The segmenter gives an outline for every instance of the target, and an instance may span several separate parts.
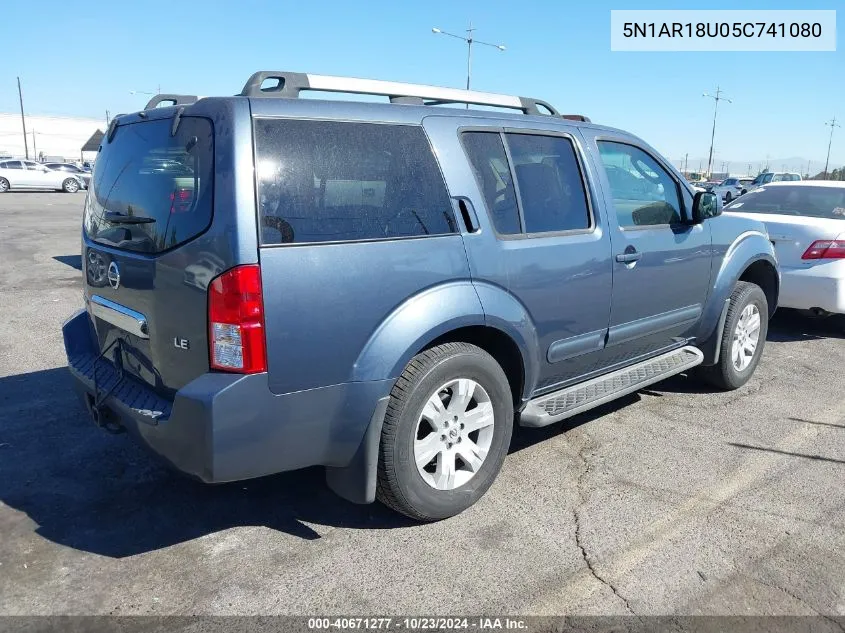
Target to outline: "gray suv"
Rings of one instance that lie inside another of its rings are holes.
[[[129,431],[173,466],[208,483],[240,480],[322,464],[330,488],[359,504],[379,500],[418,520],[442,519],[470,507],[490,487],[507,454],[514,424],[541,428],[678,373],[690,371],[722,389],[735,389],[749,380],[762,355],[769,317],[777,306],[779,275],[772,245],[761,222],[722,214],[717,195],[693,191],[669,162],[636,136],[558,111],[537,99],[389,82],[282,72],[253,74],[238,96],[206,98],[159,94],[141,112],[115,117],[103,139],[85,206],[81,242],[86,304],[62,328],[70,372],[95,423],[111,432]],[[299,99],[306,90],[382,95],[390,104]],[[498,107],[501,111],[444,107],[457,103]]]

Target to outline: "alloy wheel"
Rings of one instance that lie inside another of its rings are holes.
[[[737,371],[744,371],[752,362],[759,342],[761,319],[759,309],[755,304],[751,303],[744,308],[737,323],[733,336],[732,351],[732,360],[734,367]]]
[[[494,427],[494,410],[489,394],[479,383],[467,378],[458,378],[450,381],[439,388],[428,398],[418,421],[414,442],[414,457],[419,474],[428,485],[438,490],[453,490],[467,483],[480,469],[484,463],[492,443]]]

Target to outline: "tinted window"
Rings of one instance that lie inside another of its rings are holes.
[[[2,167],[6,169],[23,169],[22,165],[20,161],[10,161],[2,164]]]
[[[779,185],[752,190],[724,209],[728,211],[780,214],[824,218],[845,219],[845,187],[808,186],[802,185]]]
[[[762,175],[762,179],[760,181],[761,183],[766,184],[773,181],[772,180],[774,176],[775,175],[771,173],[767,173]]]
[[[727,186],[732,186],[737,184],[737,180],[735,179],[727,179],[721,184]]]
[[[534,233],[584,229],[590,226],[589,212],[580,169],[572,142],[568,138],[521,134],[506,134],[518,185],[526,233]]]
[[[423,130],[418,126],[316,121],[258,119],[255,123],[256,156],[262,243],[269,244],[361,240],[446,234],[456,231],[451,203],[443,179]]]
[[[492,218],[495,229],[499,234],[516,234],[521,232],[519,215],[514,187],[505,151],[500,134],[493,132],[469,132],[462,135],[463,144],[478,183],[484,197],[488,212]]]
[[[670,224],[680,222],[682,215],[677,183],[657,161],[645,152],[633,146],[619,143],[599,141],[598,144],[602,161],[605,167],[618,220],[620,226],[625,227]]]
[[[44,166],[39,163],[34,162],[30,161],[24,161],[24,164],[27,169],[38,170],[42,170]]]
[[[171,136],[172,119],[162,119],[119,126],[111,142],[104,141],[93,174],[91,190],[86,200],[85,229],[88,235],[96,241],[123,249],[152,253],[172,248],[198,235],[208,227],[212,217],[213,163],[213,133],[210,121],[195,117],[183,117],[175,136]],[[109,222],[104,215],[110,213],[155,219],[152,223],[130,224]]]

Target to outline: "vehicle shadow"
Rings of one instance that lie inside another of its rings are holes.
[[[845,315],[837,315],[821,318],[809,317],[797,310],[785,309],[778,309],[770,322],[767,340],[777,342],[796,342],[816,339],[831,338],[845,339]]]
[[[112,436],[93,426],[76,397],[66,367],[0,378],[0,502],[29,516],[37,524],[36,533],[61,545],[102,555],[119,558],[156,550],[235,526],[264,526],[307,540],[320,539],[320,534],[305,523],[337,527],[386,529],[409,526],[414,523],[379,504],[357,505],[342,500],[325,487],[323,469],[316,468],[248,481],[210,486],[190,479],[168,468],[126,435]]]
[[[522,427],[518,425],[518,417],[514,420],[515,425],[510,447],[509,454],[515,453],[543,442],[551,438],[568,432],[576,428],[635,403],[640,400],[640,395],[636,392],[628,395],[562,421],[538,428]]]
[[[82,270],[81,255],[60,255],[58,256],[54,256],[53,259],[61,263],[69,266],[75,269],[80,271]]]

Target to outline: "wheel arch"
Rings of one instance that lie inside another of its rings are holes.
[[[512,392],[514,407],[518,408],[522,402],[525,386],[525,364],[519,346],[510,336],[501,330],[487,325],[473,325],[453,329],[434,339],[416,353],[450,342],[464,342],[477,346],[492,356],[502,368],[506,375]]]
[[[777,307],[780,284],[780,277],[773,247],[766,234],[759,231],[746,231],[736,238],[726,252],[713,284],[708,302],[703,315],[698,347],[704,354],[703,366],[712,365],[718,362],[718,353],[729,300],[734,287],[738,281],[746,281],[760,286],[766,296],[770,318]]]

